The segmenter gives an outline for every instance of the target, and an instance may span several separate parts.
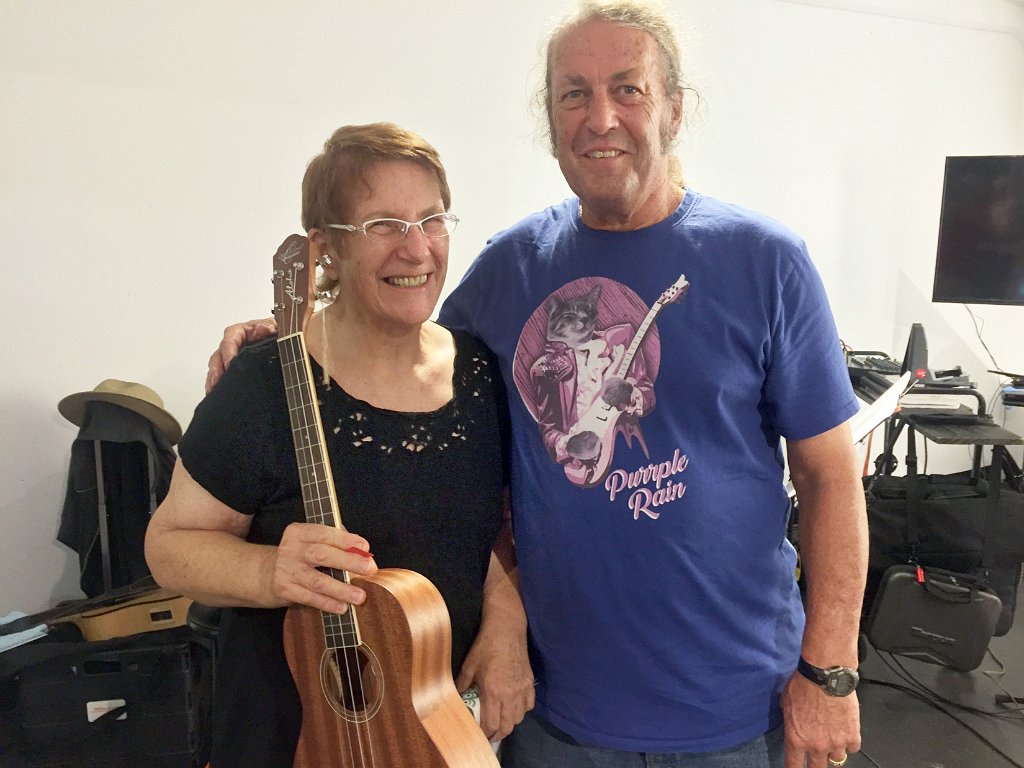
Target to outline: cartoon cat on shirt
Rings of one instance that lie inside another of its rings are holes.
[[[635,334],[635,327],[628,322],[598,328],[598,303],[603,286],[597,283],[582,295],[565,297],[554,294],[546,301],[547,317],[546,344],[530,368],[530,377],[541,436],[553,460],[577,471],[578,478],[567,469],[570,480],[589,487],[603,479],[593,471],[595,463],[619,431],[624,432],[630,445],[634,435],[647,455],[647,450],[637,423],[638,419],[652,410],[654,405],[653,383],[647,374],[642,354],[635,355],[626,377],[615,375]],[[588,413],[604,404],[621,412],[618,424],[604,433],[581,421]]]

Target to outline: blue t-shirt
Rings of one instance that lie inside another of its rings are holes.
[[[630,232],[596,231],[581,223],[576,197],[529,217],[492,239],[442,308],[440,322],[478,335],[497,355],[508,392],[513,429],[511,476],[516,544],[538,685],[537,712],[580,742],[629,751],[696,752],[726,748],[762,734],[780,723],[779,695],[798,658],[804,618],[794,574],[796,554],[786,538],[787,504],[780,437],[798,439],[822,434],[858,412],[824,289],[801,240],[776,221],[688,190],[676,212],[654,226]]]

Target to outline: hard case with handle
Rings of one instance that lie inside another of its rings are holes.
[[[964,671],[974,670],[981,664],[1002,610],[1001,600],[994,592],[968,575],[911,565],[895,565],[886,570],[868,616],[866,629],[868,637],[876,649],[902,655]]]

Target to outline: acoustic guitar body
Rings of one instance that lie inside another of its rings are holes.
[[[0,626],[0,637],[32,628],[40,624],[54,625],[62,623],[72,623],[77,627],[85,641],[100,641],[181,626],[186,623],[191,600],[181,595],[157,586],[150,576],[136,583],[86,599],[69,601],[47,611],[24,617]]]
[[[359,646],[329,650],[320,610],[299,606],[288,609],[284,627],[284,642],[288,662],[302,702],[303,719],[294,768],[497,768],[498,764],[490,745],[459,695],[451,677],[451,630],[447,609],[439,592],[427,578],[406,569],[383,569],[369,577],[352,577],[352,583],[367,591],[367,601],[358,608]]]
[[[149,594],[121,603],[107,607],[94,608],[60,620],[74,623],[81,632],[85,641],[99,641],[186,625],[192,600],[163,588],[157,588]]]

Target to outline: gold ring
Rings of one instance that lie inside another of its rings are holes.
[[[830,757],[828,757],[828,763],[832,766],[837,766],[837,767],[845,765],[848,759],[848,755],[844,755],[839,761],[835,761]]]

